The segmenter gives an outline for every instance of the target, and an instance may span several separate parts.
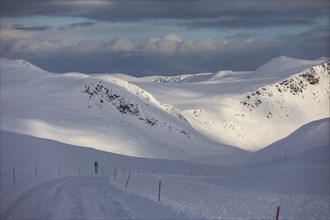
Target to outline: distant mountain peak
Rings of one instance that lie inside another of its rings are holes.
[[[7,65],[9,64],[13,66],[16,65],[17,67],[26,68],[36,71],[44,71],[44,70],[37,66],[32,64],[31,63],[27,61],[22,59],[14,60],[9,59],[1,57],[0,61],[7,64]]]
[[[292,75],[300,72],[304,70],[320,64],[326,61],[326,60],[321,59],[311,60],[305,60],[292,58],[284,56],[280,56],[274,58],[268,62],[261,66],[253,72],[252,77],[252,78],[256,78],[273,77],[281,79],[282,78],[286,78]]]

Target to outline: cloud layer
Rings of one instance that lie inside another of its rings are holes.
[[[252,70],[275,56],[283,55],[307,59],[313,59],[323,56],[329,56],[329,1],[290,1],[286,2],[280,1],[168,1],[81,1],[77,0],[69,1],[26,1],[7,1],[1,2],[1,56],[12,58],[26,59],[48,70],[58,72],[74,71],[89,72],[121,72],[139,76],[153,74],[177,74],[189,72],[208,72],[222,69],[245,70]],[[55,20],[62,16],[67,21],[58,25]],[[43,19],[31,19],[43,15]]]
[[[111,21],[136,21],[150,19],[175,19],[192,20],[201,19],[230,18],[234,17],[241,20],[252,19],[255,21],[266,16],[269,18],[281,18],[287,21],[300,19],[304,19],[328,15],[329,1],[316,0],[310,1],[306,0],[284,1],[275,1],[271,0],[257,1],[170,1],[163,0],[155,1],[107,1],[97,0],[91,1],[77,0],[65,1],[47,0],[41,1],[15,0],[2,3],[2,15],[7,16],[24,17],[38,15],[54,16],[83,17],[96,20]],[[275,24],[279,22],[274,19]]]

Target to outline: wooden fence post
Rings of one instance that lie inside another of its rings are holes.
[[[60,165],[58,165],[58,176],[60,176]]]

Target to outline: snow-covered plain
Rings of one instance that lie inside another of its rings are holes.
[[[308,149],[293,157],[289,156],[285,163],[273,163],[272,158],[261,166],[247,166],[226,167],[196,164],[191,162],[130,157],[104,152],[82,147],[67,145],[59,142],[7,132],[1,132],[1,219],[111,219],[115,218],[156,219],[274,219],[277,206],[281,207],[281,219],[326,219],[330,217],[329,208],[329,147],[310,155]],[[308,133],[313,132],[315,127],[330,122],[325,120],[303,129]],[[95,175],[93,165],[94,160],[100,161],[100,174]],[[158,202],[158,186],[161,180],[161,201]],[[12,168],[15,168],[15,185],[13,181]],[[115,181],[113,174],[115,167],[118,171]],[[131,177],[125,190],[125,185],[130,172]],[[322,133],[319,138],[327,139]],[[313,164],[305,161],[315,160]],[[37,178],[35,174],[35,164],[37,169]],[[299,157],[303,159],[296,162]],[[317,161],[320,157],[325,159]]]
[[[280,219],[329,219],[329,82],[330,68],[326,58],[310,61],[278,57],[254,71],[239,72],[223,71],[212,73],[190,74],[172,77],[154,77],[136,78],[120,74],[104,74],[90,75],[79,73],[56,74],[50,73],[23,60],[15,61],[1,58],[1,219],[241,219],[275,219],[276,209],[280,207]],[[93,164],[96,159],[100,163],[99,174],[95,176]],[[157,201],[159,180],[161,183],[161,201]],[[126,188],[125,186],[129,173],[132,173]],[[115,181],[114,169],[118,170]]]

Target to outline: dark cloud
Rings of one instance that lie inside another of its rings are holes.
[[[267,18],[242,18],[228,19],[216,20],[210,19],[204,20],[200,20],[189,22],[184,22],[181,24],[185,25],[190,28],[239,28],[243,29],[256,28],[273,26],[281,26],[304,25],[312,25],[316,23],[314,20],[310,19],[303,19],[281,18],[269,18],[265,17]]]
[[[271,0],[257,1],[164,1],[79,1],[75,0],[67,1],[42,1],[16,0],[14,1],[1,1],[1,15],[7,17],[21,17],[37,15],[79,17],[83,17],[95,20],[112,21],[110,22],[123,21],[133,21],[133,22],[152,19],[190,20],[192,22],[196,21],[196,24],[191,24],[192,27],[204,24],[198,19],[218,19],[218,24],[216,21],[204,23],[207,26],[223,25],[223,26],[236,28],[242,22],[247,19],[246,23],[250,26],[270,25],[309,24],[312,20],[321,17],[329,16],[329,1],[319,0],[309,0],[275,1]]]
[[[97,24],[97,22],[88,21],[86,22],[78,22],[67,25],[66,25],[63,27],[57,28],[60,30],[64,30],[73,29],[79,27],[91,27]]]
[[[13,29],[17,30],[30,31],[46,31],[50,29],[52,27],[48,26],[27,26],[19,24],[15,24],[14,26],[13,24]]]
[[[329,27],[315,27],[303,33],[298,34],[294,34],[287,36],[283,36],[282,42],[285,42],[285,48],[279,46],[278,53],[282,53],[287,56],[304,59],[312,59],[324,56],[325,57],[330,57],[330,46]]]

